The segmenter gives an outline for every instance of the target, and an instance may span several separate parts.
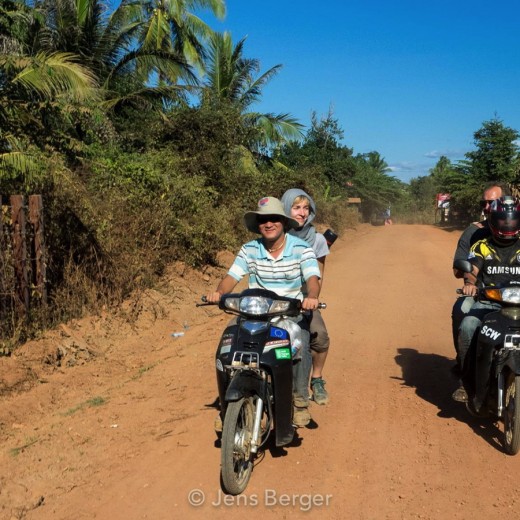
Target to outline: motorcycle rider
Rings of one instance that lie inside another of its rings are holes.
[[[477,293],[477,285],[486,286],[494,285],[499,286],[512,280],[520,282],[520,275],[510,274],[509,267],[520,265],[520,204],[519,200],[510,196],[506,196],[492,202],[488,217],[488,224],[491,236],[478,241],[471,247],[468,259],[473,266],[472,273],[464,273],[464,285],[462,291],[465,296],[474,297]],[[500,309],[500,305],[494,302],[482,301],[475,301],[460,325],[458,351],[462,366],[467,370],[463,365],[470,350],[475,348],[477,331],[480,327],[483,319],[490,312]],[[478,353],[474,384],[475,384],[475,396],[472,403],[474,410],[478,412],[482,404],[489,367],[489,363],[481,363],[485,357],[482,353]]]
[[[485,186],[480,204],[484,218],[483,220],[471,223],[464,231],[460,237],[454,255],[453,262],[459,259],[467,260],[471,246],[477,241],[490,236],[490,231],[487,218],[491,204],[495,200],[503,196],[511,195],[511,191],[507,185],[500,182],[490,181]],[[452,309],[452,334],[454,347],[456,354],[456,364],[452,371],[457,375],[461,375],[462,367],[458,350],[458,338],[460,325],[463,319],[470,309],[474,302],[473,297],[459,297],[455,302]],[[466,392],[461,384],[460,387],[454,392],[452,397],[458,401],[465,402],[467,398]],[[453,268],[453,271],[456,278],[463,278],[463,272]]]
[[[263,197],[258,203],[257,211],[247,211],[243,217],[248,230],[262,236],[243,245],[225,277],[221,280],[216,290],[206,296],[208,303],[218,303],[222,295],[230,293],[242,278],[247,275],[249,288],[261,288],[271,290],[278,295],[300,299],[304,310],[314,311],[318,308],[320,288],[320,271],[316,257],[311,247],[298,237],[288,234],[287,231],[299,227],[299,222],[285,213],[281,201],[273,197]],[[293,423],[300,427],[306,426],[310,421],[308,386],[310,374],[310,363],[305,364],[300,361],[295,363],[293,372],[294,380],[293,396],[294,406]],[[302,346],[302,358],[309,349],[308,318],[303,314],[295,319],[303,330],[307,332],[304,336],[307,344]]]
[[[297,220],[299,224],[299,228],[289,230],[290,233],[306,241],[312,248],[316,255],[320,269],[320,285],[322,287],[326,256],[330,253],[325,237],[317,231],[312,223],[316,215],[316,206],[314,200],[303,190],[295,188],[286,191],[281,198],[285,213]],[[318,309],[312,312],[310,323],[310,353],[313,359],[302,359],[302,363],[312,362],[312,368],[310,384],[314,401],[319,405],[324,405],[328,403],[329,398],[324,386],[326,382],[322,377],[322,373],[328,353],[330,342],[328,333],[321,313]]]

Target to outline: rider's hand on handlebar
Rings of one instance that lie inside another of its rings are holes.
[[[318,309],[319,302],[318,298],[311,298],[307,297],[306,299],[305,297],[302,303],[302,309],[307,310],[314,310]]]
[[[206,295],[206,299],[207,303],[218,303],[220,300],[221,296],[220,292],[216,291],[215,292],[209,293]]]
[[[462,294],[464,294],[466,296],[472,296],[474,297],[477,293],[477,288],[475,285],[471,284],[465,284],[462,289]]]

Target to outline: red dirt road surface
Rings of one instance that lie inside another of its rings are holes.
[[[106,519],[117,520],[197,518],[308,518],[309,512],[331,519],[497,519],[517,517],[520,458],[505,455],[501,446],[502,425],[470,417],[463,406],[449,397],[458,384],[450,372],[454,357],[449,318],[458,282],[451,273],[451,259],[460,232],[429,226],[360,226],[337,241],[327,262],[322,298],[329,306],[323,313],[331,335],[331,348],[324,374],[332,401],[326,406],[312,405],[313,427],[299,429],[295,442],[284,449],[266,451],[257,462],[248,488],[239,498],[223,495],[219,480],[220,453],[213,428],[216,392],[214,350],[228,318],[215,308],[195,308],[200,296],[215,286],[224,270],[212,269],[200,274],[174,266],[161,287],[128,302],[117,316],[105,315],[73,321],[20,348],[13,357],[0,359],[0,430],[3,438],[0,453],[0,517],[8,519]],[[234,256],[224,255],[222,264],[227,267]],[[170,334],[184,330],[185,336],[175,339]]]

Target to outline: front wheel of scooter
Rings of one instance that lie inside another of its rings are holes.
[[[514,372],[510,372],[506,380],[504,415],[504,428],[505,440],[504,445],[506,453],[512,455],[516,455],[520,448],[520,376],[515,374]]]
[[[237,495],[243,492],[247,486],[253,469],[253,455],[251,451],[251,440],[253,435],[254,419],[254,406],[252,397],[246,397],[228,404],[224,420],[221,443],[221,473],[224,490],[231,495]]]

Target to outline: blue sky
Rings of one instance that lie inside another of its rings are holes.
[[[264,90],[262,102],[254,109],[274,113],[289,112],[308,127],[312,111],[324,117],[331,108],[344,131],[344,144],[353,148],[356,154],[377,150],[392,168],[392,174],[407,183],[411,178],[427,174],[442,154],[456,162],[473,148],[473,134],[487,120],[499,117],[505,125],[520,131],[520,1],[451,0],[426,2],[419,0],[394,1],[358,0],[331,1],[227,0],[227,17],[221,22],[205,17],[214,30],[230,31],[235,42],[247,35],[244,53],[246,57],[260,59],[262,71],[281,63],[283,68]]]

